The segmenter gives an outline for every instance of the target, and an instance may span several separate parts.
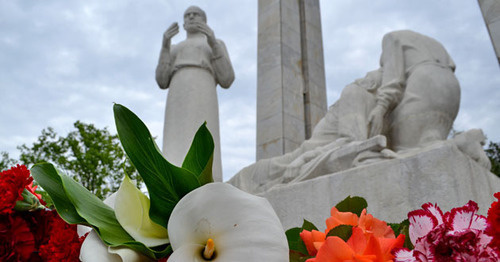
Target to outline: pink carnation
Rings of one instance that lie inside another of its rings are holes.
[[[410,212],[408,216],[410,223],[409,231],[414,250],[400,249],[393,253],[398,261],[498,261],[500,257],[496,251],[489,246],[492,238],[484,232],[487,227],[487,222],[485,217],[477,214],[478,206],[476,202],[470,201],[462,207],[455,208],[443,215],[443,213],[437,205],[433,205],[429,203],[423,205],[421,209]]]

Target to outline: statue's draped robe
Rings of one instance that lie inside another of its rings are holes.
[[[234,76],[224,43],[218,39],[217,48],[215,52],[209,46],[205,37],[189,38],[177,45],[172,46],[170,57],[172,71],[168,89],[169,89],[166,106],[163,139],[163,153],[167,160],[180,167],[190,147],[193,138],[199,127],[205,122],[213,137],[215,146],[213,160],[213,172],[215,180],[222,180],[222,171],[220,145],[218,103],[216,87],[217,83],[226,88],[232,83]]]

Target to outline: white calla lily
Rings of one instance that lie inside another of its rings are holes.
[[[157,246],[169,243],[167,229],[155,223],[150,219],[149,215],[150,201],[148,197],[138,189],[126,175],[119,189],[116,193],[116,198],[114,206],[115,214],[118,221],[125,231],[137,241],[142,243],[149,247]]]
[[[153,260],[131,249],[127,248],[119,248],[121,247],[114,248],[106,246],[102,241],[93,229],[86,238],[81,247],[80,254],[80,260],[84,262],[93,262],[97,261],[102,262],[148,262]]]
[[[266,199],[249,194],[225,183],[210,183],[195,190],[183,197],[175,207],[169,220],[168,229],[170,241],[174,252],[169,258],[169,262],[213,261],[226,262],[237,261],[241,262],[250,261],[271,261],[275,262],[288,261],[289,253],[286,236],[278,217],[270,204]]]
[[[82,244],[80,251],[80,260],[84,262],[93,262],[97,261],[104,262],[147,262],[152,260],[146,256],[129,248],[123,247],[109,247],[105,245],[95,231],[96,230],[90,230],[90,232],[87,236]],[[117,201],[123,201],[123,199],[119,197],[118,190],[103,201],[108,207],[114,208]],[[89,227],[78,225],[77,229],[79,233],[85,234],[89,229]],[[127,177],[128,182],[134,186]]]

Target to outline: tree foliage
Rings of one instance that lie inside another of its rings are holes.
[[[2,171],[10,168],[16,164],[16,162],[15,160],[10,158],[8,153],[3,151],[1,152],[0,153],[1,158],[0,161],[0,171]]]
[[[118,189],[121,181],[125,174],[141,183],[141,181],[134,166],[130,163],[121,147],[118,135],[111,135],[107,128],[101,129],[96,128],[93,124],[88,124],[78,121],[74,123],[75,130],[70,132],[66,137],[58,136],[54,130],[50,127],[43,129],[41,134],[36,142],[30,147],[26,145],[19,146],[20,154],[20,162],[30,167],[31,165],[42,162],[50,162],[56,165],[60,169],[80,183],[95,195],[102,199]]]
[[[490,141],[488,148],[485,151],[490,160],[492,165],[491,172],[495,174],[500,177],[500,142],[495,143]]]

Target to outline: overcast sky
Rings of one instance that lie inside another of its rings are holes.
[[[255,159],[256,110],[257,0],[216,0],[196,1],[174,0],[163,1],[101,0],[72,1],[56,0],[36,1],[0,1],[0,151],[7,151],[14,158],[18,156],[17,146],[24,143],[30,146],[47,126],[54,127],[57,133],[63,135],[72,130],[76,120],[95,124],[98,128],[108,127],[112,133],[116,133],[112,110],[113,101],[127,106],[143,120],[161,145],[164,112],[167,91],[158,89],[154,75],[164,30],[174,21],[181,25],[184,10],[190,5],[198,5],[207,12],[208,20],[217,37],[226,43],[235,70],[236,80],[229,90],[219,89],[222,158],[225,181]],[[456,75],[460,82],[462,90],[461,107],[455,123],[455,130],[482,128],[490,140],[500,142],[500,70],[477,1],[469,0],[322,0],[321,5],[322,25],[328,96],[328,104],[335,102],[344,86],[369,71],[377,68],[381,49],[381,40],[384,34],[392,30],[409,29],[434,37],[445,46],[457,65]],[[174,43],[184,40],[185,35],[182,29],[180,34],[173,38]]]

